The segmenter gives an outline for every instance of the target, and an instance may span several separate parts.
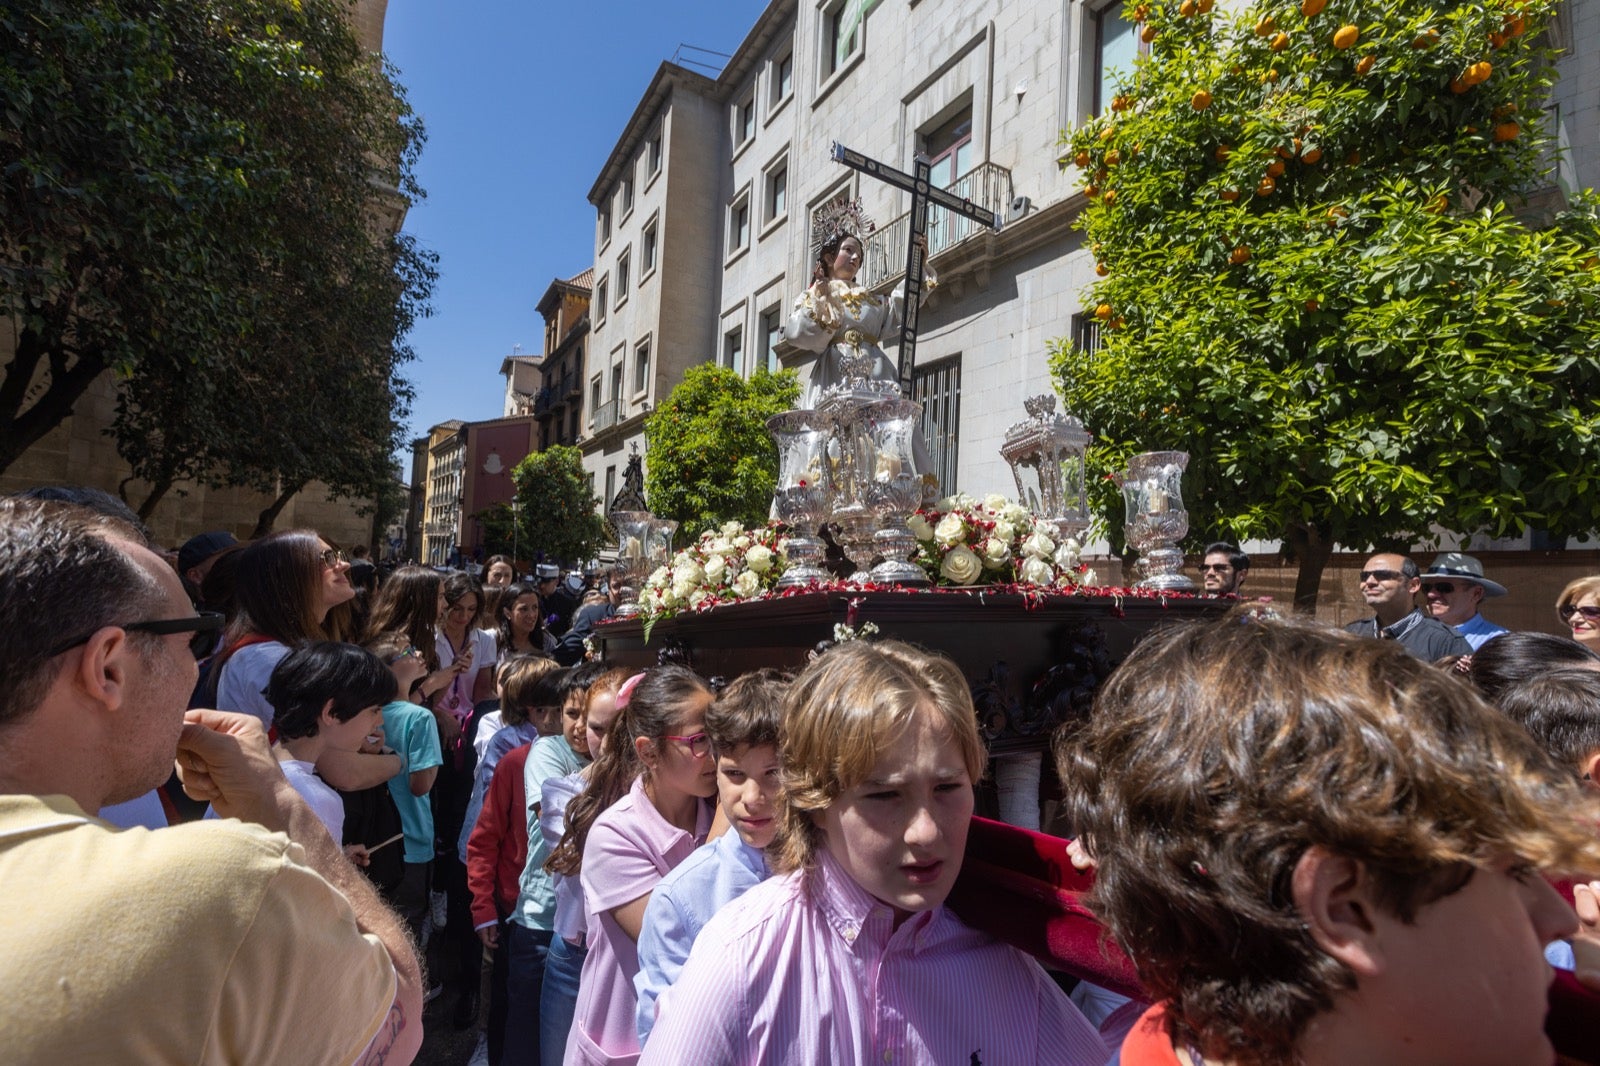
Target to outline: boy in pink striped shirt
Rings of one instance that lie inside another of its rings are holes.
[[[642,1064],[710,1063],[803,1066],[844,1063],[1103,1065],[1111,1053],[1094,1029],[1030,957],[966,926],[942,905],[960,869],[973,803],[973,784],[986,762],[966,681],[951,661],[895,642],[851,643],[832,649],[801,673],[785,701],[781,745],[787,793],[772,877],[723,909],[703,928],[680,978],[663,996]]]

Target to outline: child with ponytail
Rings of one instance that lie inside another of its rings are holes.
[[[574,1020],[565,1051],[567,1066],[612,1066],[634,1062],[640,1052],[635,1024],[636,999],[633,980],[638,969],[637,944],[645,907],[657,882],[705,840],[712,822],[716,772],[702,720],[715,697],[705,681],[685,667],[663,665],[629,679],[615,697],[620,713],[589,772],[589,784],[569,805],[567,831],[551,859],[552,871],[580,877],[585,897],[587,955],[583,965]]]

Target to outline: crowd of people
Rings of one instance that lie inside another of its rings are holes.
[[[309,530],[276,533],[244,545],[203,533],[166,560],[115,500],[83,491],[0,500],[0,677],[0,881],[28,913],[0,931],[8,1061],[406,1062],[418,1052],[428,1000],[459,1029],[476,1024],[487,982],[486,1053],[491,1064],[997,1063],[1257,1066],[1272,1063],[1520,1064],[1600,1060],[1600,653],[1574,638],[1486,631],[1477,604],[1504,592],[1469,555],[1444,554],[1425,572],[1391,552],[1368,559],[1360,586],[1375,615],[1341,631],[1243,604],[1218,620],[1165,628],[1143,640],[1100,690],[1093,714],[1055,737],[1064,816],[1085,890],[1032,893],[1052,917],[1038,930],[998,913],[1014,883],[987,884],[958,916],[951,897],[997,831],[972,817],[988,759],[965,676],[946,656],[890,640],[849,640],[818,652],[796,673],[760,669],[725,684],[673,663],[628,671],[587,656],[584,641],[613,605],[541,568],[521,583],[510,559],[489,559],[479,577],[408,565],[383,576]],[[1220,543],[1201,556],[1205,591],[1240,596],[1250,560]],[[1568,587],[1559,605],[1576,639],[1600,630],[1600,577]],[[1086,906],[1097,921],[1092,942],[1059,948]]]

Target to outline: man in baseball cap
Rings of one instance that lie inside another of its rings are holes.
[[[1484,577],[1481,562],[1473,556],[1457,552],[1439,554],[1421,578],[1421,588],[1427,612],[1435,619],[1451,627],[1469,642],[1474,652],[1495,636],[1508,632],[1507,628],[1489,621],[1479,613],[1479,606],[1486,597],[1500,597],[1508,592],[1503,586]]]
[[[199,602],[201,585],[215,560],[222,552],[238,543],[233,534],[225,531],[210,531],[195,535],[183,544],[178,553],[178,570],[192,601]]]

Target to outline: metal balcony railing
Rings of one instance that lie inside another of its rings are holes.
[[[904,276],[909,237],[910,212],[907,211],[874,231],[866,241],[861,283],[869,290]],[[1010,169],[991,163],[982,163],[957,179],[947,190],[954,195],[971,201],[1003,217],[1008,213],[1013,196]],[[928,253],[933,257],[987,228],[970,219],[935,205],[930,207],[927,227]]]
[[[620,413],[620,399],[613,399],[597,407],[594,414],[594,431],[598,433],[615,425],[619,421]]]

